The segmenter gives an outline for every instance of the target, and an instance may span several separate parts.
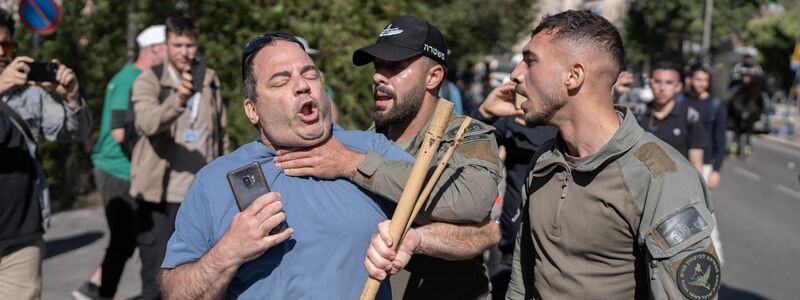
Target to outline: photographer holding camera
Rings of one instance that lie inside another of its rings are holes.
[[[136,199],[139,252],[142,263],[142,299],[160,299],[160,292],[158,276],[168,241],[175,228],[175,216],[197,172],[208,163],[227,152],[229,136],[225,133],[226,111],[221,95],[219,79],[213,70],[197,59],[197,29],[192,18],[180,17],[169,17],[165,23],[167,57],[163,64],[156,65],[142,73],[135,81],[132,88],[131,103],[133,107],[136,131],[141,135],[133,148],[131,159],[131,180],[130,194]]]
[[[15,23],[8,11],[0,9],[0,158],[0,188],[3,192],[3,199],[0,203],[0,299],[39,299],[41,290],[41,265],[44,254],[44,244],[42,236],[49,220],[49,199],[42,167],[37,155],[37,142],[42,136],[47,140],[61,142],[75,142],[89,137],[91,127],[91,111],[80,98],[78,81],[74,71],[55,60],[50,64],[36,64],[32,58],[23,56],[15,57],[15,44],[11,41]],[[64,98],[63,103],[59,103],[37,84],[53,89]]]

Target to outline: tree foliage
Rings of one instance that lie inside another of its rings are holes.
[[[624,23],[622,33],[626,50],[626,57],[629,64],[639,65],[648,60],[654,61],[667,60],[679,63],[684,63],[694,54],[683,52],[683,46],[685,42],[700,44],[702,42],[705,1],[689,0],[664,1],[658,0],[638,0],[631,2],[630,8]],[[712,54],[715,49],[715,41],[732,34],[740,34],[745,31],[746,21],[759,15],[759,0],[715,0],[712,22],[711,47]]]
[[[378,32],[394,17],[407,14],[422,17],[441,29],[448,40],[452,53],[451,67],[479,61],[488,52],[505,50],[516,41],[517,33],[526,32],[533,18],[533,0],[441,0],[435,1],[413,0],[344,0],[340,1],[246,0],[164,1],[150,0],[64,0],[62,23],[54,34],[42,38],[38,52],[30,48],[31,34],[19,26],[14,39],[22,45],[19,54],[29,54],[38,59],[57,58],[74,69],[80,80],[81,94],[93,111],[97,129],[106,83],[125,63],[128,54],[126,26],[130,18],[137,32],[150,25],[160,23],[169,15],[181,14],[197,17],[200,34],[198,38],[199,52],[218,73],[222,82],[222,92],[228,108],[229,131],[234,147],[247,142],[254,138],[254,131],[242,114],[240,54],[244,44],[256,35],[267,32],[282,31],[304,37],[322,53],[317,62],[336,95],[335,101],[340,111],[340,123],[347,128],[366,128],[371,121],[371,66],[355,67],[351,61],[352,51],[376,41]],[[90,177],[91,163],[89,158],[97,133],[89,141],[68,145],[43,142],[42,152],[54,199],[69,204],[91,189]]]
[[[758,19],[752,20],[746,23],[747,29],[743,35],[743,39],[758,49],[761,54],[757,57],[758,61],[766,72],[773,74],[778,78],[782,88],[787,88],[792,82],[794,75],[789,68],[791,54],[793,53],[796,39],[800,38],[800,6],[795,6],[783,13]]]

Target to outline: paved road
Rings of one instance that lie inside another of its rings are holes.
[[[800,203],[800,149],[763,139],[755,139],[754,144],[754,156],[749,160],[728,159],[723,171],[721,187],[712,192],[724,247],[723,288],[720,299],[796,299],[800,291],[797,273],[800,269]],[[89,277],[102,258],[107,239],[102,209],[82,209],[55,214],[51,229],[47,234],[48,258],[44,261],[43,299],[69,299],[69,293]],[[138,254],[134,254],[123,276],[117,299],[127,299],[138,294],[140,284],[138,278],[139,265]],[[789,162],[797,165],[794,170],[789,168]]]
[[[723,280],[724,288],[721,299],[797,299],[800,289],[797,272],[800,271],[800,217],[800,182],[797,177],[800,172],[800,149],[765,139],[754,139],[754,154],[750,160],[729,159],[723,167],[722,182],[717,190],[711,191],[716,208],[725,259],[723,270]],[[790,164],[796,164],[795,168],[790,170]]]
[[[72,290],[76,289],[91,276],[97,266],[101,263],[108,240],[105,217],[102,209],[98,208],[75,210],[54,214],[50,228],[45,236],[47,252],[43,267],[43,285],[42,300],[55,300],[72,299],[70,294]],[[139,294],[140,288],[139,272],[140,263],[137,251],[127,265],[120,284],[116,299],[129,299]]]

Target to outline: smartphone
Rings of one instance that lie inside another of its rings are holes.
[[[58,69],[59,65],[55,63],[33,62],[28,64],[30,70],[28,74],[27,80],[37,82],[56,82],[56,73]]]
[[[226,176],[232,190],[235,200],[240,211],[244,210],[248,207],[259,197],[269,192],[269,188],[261,167],[258,162],[253,162],[227,173]],[[286,229],[287,225],[283,222],[270,231],[269,235],[280,233]]]
[[[196,57],[191,60],[190,66],[191,65],[190,73],[192,77],[192,93],[201,92],[203,87],[203,83],[207,67],[207,63],[203,60]]]

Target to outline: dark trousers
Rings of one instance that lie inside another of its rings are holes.
[[[128,193],[130,182],[115,177],[99,169],[95,169],[94,174],[95,182],[103,200],[110,236],[109,243],[101,265],[102,271],[101,283],[98,294],[102,297],[112,298],[115,294],[122,274],[127,261],[132,255],[137,245],[136,237],[137,233],[136,222],[136,203]]]
[[[146,300],[155,299],[161,299],[160,294],[160,276],[161,264],[164,260],[167,243],[174,230],[176,215],[180,205],[179,203],[168,203],[164,202],[156,203],[146,202],[141,199],[137,199],[137,203],[139,207],[138,214],[138,223],[139,231],[138,240],[142,265],[141,269],[142,289],[142,299]]]

